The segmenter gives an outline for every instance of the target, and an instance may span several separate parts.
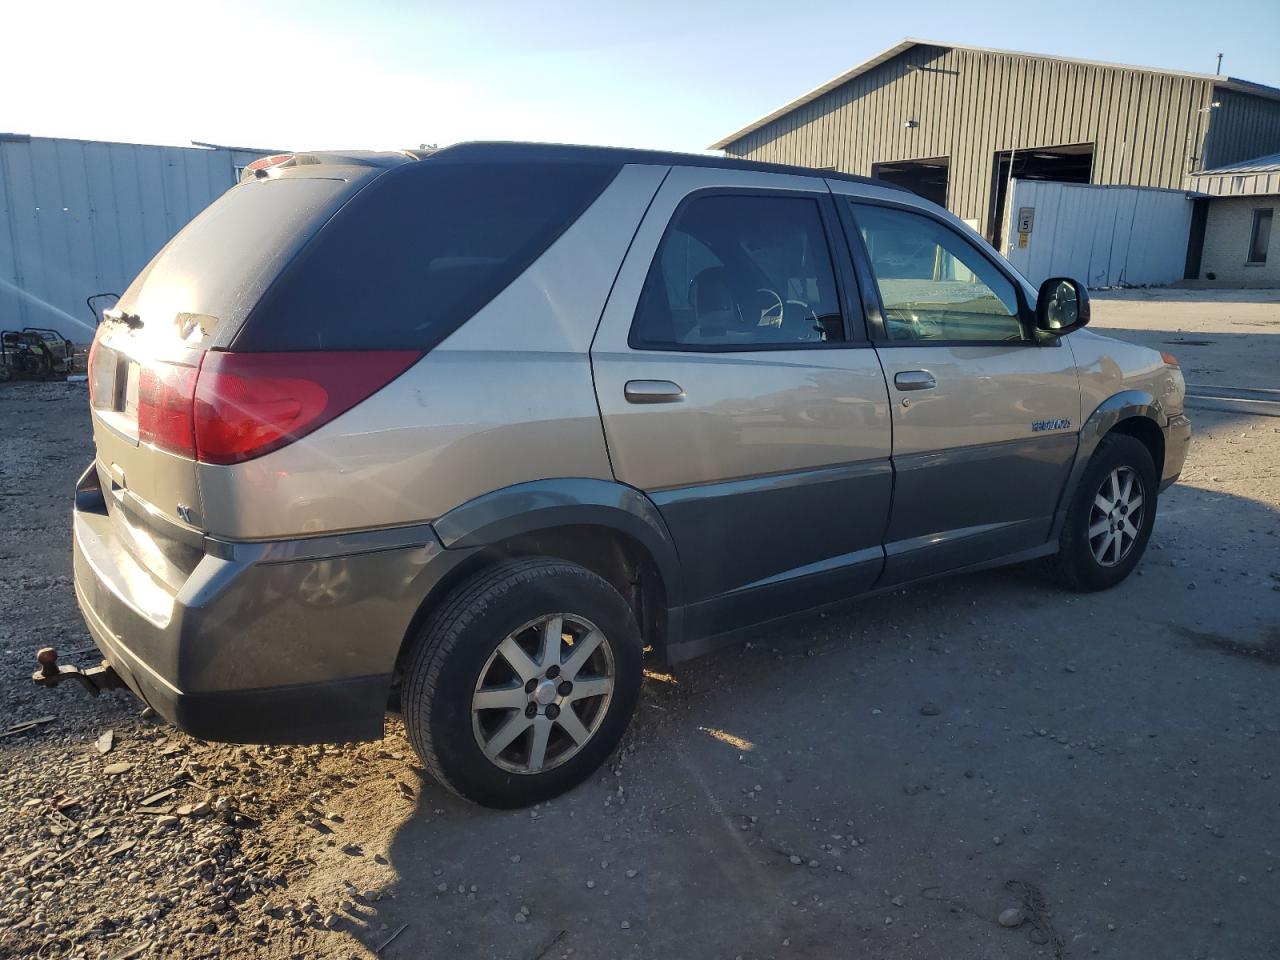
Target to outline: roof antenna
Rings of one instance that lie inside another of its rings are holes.
[[[1223,53],[1219,52],[1217,55],[1217,68],[1214,75],[1221,75],[1221,70],[1223,57]]]

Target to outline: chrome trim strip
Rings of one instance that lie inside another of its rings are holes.
[[[835,481],[859,479],[892,472],[889,458],[883,458],[835,465],[788,471],[653,490],[648,493],[651,500],[661,506],[715,497],[721,497]]]
[[[785,571],[778,574],[743,585],[731,591],[728,595],[736,594],[801,578],[810,575],[824,573],[869,562],[878,562],[884,559],[883,547],[878,546],[854,551]]]
[[[344,532],[305,538],[296,538],[268,541],[240,541],[209,537],[204,540],[206,553],[223,559],[264,564],[319,560],[406,548],[418,547],[439,542],[430,523],[409,526]]]

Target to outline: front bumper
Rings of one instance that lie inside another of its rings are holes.
[[[1177,414],[1168,418],[1164,431],[1164,462],[1159,490],[1163,491],[1176,482],[1184,466],[1189,449],[1191,436],[1191,420],[1184,414]]]
[[[206,540],[203,554],[181,584],[156,576],[123,541],[103,503],[78,495],[74,519],[74,573],[76,595],[87,626],[100,650],[133,692],[174,725],[201,739],[245,743],[302,743],[364,740],[380,738],[397,656],[421,603],[441,577],[470,551],[444,550],[429,526],[260,543]]]

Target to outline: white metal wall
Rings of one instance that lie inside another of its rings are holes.
[[[246,162],[245,155],[232,150],[171,147],[60,139],[0,135],[0,329],[31,326],[53,327],[80,343],[92,338],[93,321],[84,298],[100,292],[120,293],[168,239],[215,198],[234,184],[234,166]]]
[[[1193,205],[1186,192],[1175,190],[1014,180],[1003,237],[1008,238],[1001,253],[1035,285],[1052,276],[1067,276],[1084,282],[1090,287],[1169,284],[1183,278]],[[1019,244],[1018,219],[1023,208],[1033,208],[1035,217],[1024,247]]]

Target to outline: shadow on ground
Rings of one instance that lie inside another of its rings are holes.
[[[1061,592],[1026,567],[970,576],[878,598],[651,678],[628,744],[607,772],[573,793],[535,811],[497,812],[472,808],[421,780],[416,812],[389,829],[386,853],[397,880],[383,887],[377,927],[359,934],[372,950],[407,923],[382,956],[511,957],[1030,957],[1034,956],[1263,957],[1280,951],[1280,918],[1274,910],[1280,837],[1274,812],[1280,797],[1280,712],[1272,657],[1280,615],[1277,514],[1261,503],[1193,488],[1173,488],[1139,573],[1116,590],[1084,597]],[[995,918],[1008,907],[1022,907],[1029,922],[1007,930]]]

